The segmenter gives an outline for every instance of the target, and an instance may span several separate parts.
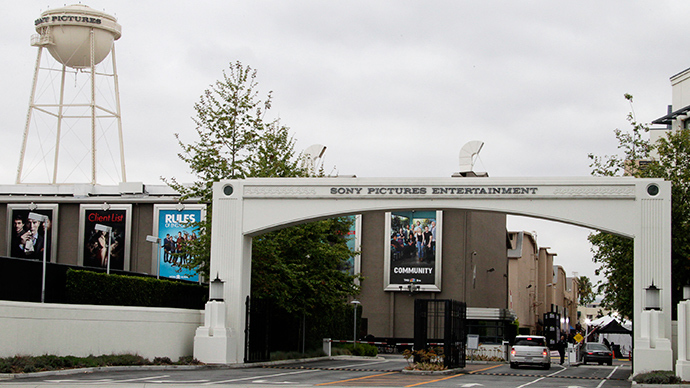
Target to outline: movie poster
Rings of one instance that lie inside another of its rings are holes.
[[[162,277],[199,281],[199,275],[194,271],[184,268],[183,264],[187,263],[191,258],[185,250],[185,243],[197,239],[197,231],[190,225],[203,219],[203,208],[194,206],[194,207],[187,205],[184,209],[180,210],[171,208],[167,209],[163,206],[157,206],[156,236],[160,238],[161,242],[156,253],[156,259],[159,266],[155,271],[159,271],[159,276]]]
[[[10,228],[8,228],[10,235],[7,241],[10,241],[8,253],[11,257],[35,260],[43,260],[44,252],[47,261],[54,261],[54,255],[53,242],[55,239],[55,225],[54,221],[57,214],[57,205],[51,205],[38,207],[31,209],[26,205],[8,205],[8,215]],[[44,220],[31,219],[30,214],[40,215],[33,218],[43,218],[41,216],[45,216]]]
[[[388,271],[388,278],[386,290],[409,291],[410,286],[415,287],[419,285],[419,289],[427,291],[440,291],[440,242],[441,228],[440,224],[441,212],[433,211],[397,211],[388,213],[387,226],[387,246],[386,259]]]
[[[128,217],[129,209],[123,208],[117,208],[113,207],[106,210],[99,208],[83,208],[83,230],[83,247],[82,251],[83,265],[89,267],[107,268],[110,260],[110,270],[130,270],[125,265],[128,255]],[[104,226],[110,231],[98,230]]]

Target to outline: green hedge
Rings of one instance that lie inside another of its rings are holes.
[[[118,275],[92,272],[81,270],[69,270],[67,274],[66,293],[68,303],[77,304],[110,305],[154,307],[165,307],[199,309],[203,309],[208,297],[208,287],[199,284],[152,278]]]

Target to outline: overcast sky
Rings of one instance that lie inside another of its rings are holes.
[[[627,129],[626,115],[632,109],[622,94],[633,93],[636,118],[645,123],[664,115],[671,100],[670,76],[690,67],[685,40],[690,1],[471,1],[198,1],[194,2],[95,0],[82,3],[118,17],[123,36],[116,44],[128,180],[160,185],[160,176],[190,180],[186,167],[176,156],[179,149],[174,134],[189,142],[194,141],[193,105],[229,64],[237,60],[256,69],[262,94],[273,90],[273,115],[292,129],[299,151],[314,143],[326,144],[325,171],[367,177],[447,177],[457,170],[459,149],[471,139],[485,142],[474,169],[496,177],[588,176],[590,172],[587,153],[602,155],[617,151],[613,129]],[[36,20],[46,9],[62,7],[65,3],[27,0],[4,3],[0,32],[2,104],[0,126],[5,152],[1,152],[0,184],[14,184],[37,50],[28,43]],[[517,219],[509,221],[509,229],[536,230],[539,244],[557,253],[556,263],[564,266],[569,276],[574,272],[594,277],[586,230],[547,223]]]

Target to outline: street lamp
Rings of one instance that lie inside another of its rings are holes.
[[[357,330],[357,323],[356,316],[357,306],[362,303],[356,299],[350,302],[350,303],[354,305],[354,320],[353,339],[353,351],[356,346]]]
[[[151,243],[155,243],[156,245],[157,253],[156,258],[157,256],[157,279],[161,278],[160,277],[160,248],[161,248],[160,244],[161,238],[157,237],[158,236],[147,235],[146,240],[147,241]]]
[[[660,288],[656,287],[652,281],[651,285],[645,289],[646,293],[646,303],[645,310],[661,310],[660,303]]]
[[[105,233],[106,231],[108,234],[108,239],[107,260],[107,274],[110,274],[110,266],[112,238],[112,227],[101,224],[94,224],[94,229]]]
[[[44,230],[43,245],[42,279],[41,298],[41,303],[45,303],[45,294],[46,272],[46,268],[47,256],[46,258],[47,250],[47,239],[45,227],[46,223],[48,220],[48,216],[32,212],[29,212],[28,219],[43,223]]]
[[[220,279],[218,273],[216,279],[210,282],[209,289],[210,297],[210,301],[215,301],[224,302],[224,281]]]

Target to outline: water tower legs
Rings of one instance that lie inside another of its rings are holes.
[[[97,68],[98,64],[94,63],[94,37],[92,32],[89,38],[91,61],[90,66],[84,69],[73,69],[58,63],[48,66],[42,66],[44,45],[39,45],[19,160],[16,183],[65,183],[79,167],[80,157],[69,154],[69,146],[74,147],[78,141],[69,142],[65,136],[85,137],[85,132],[75,135],[75,131],[90,131],[91,141],[82,146],[82,150],[88,150],[90,154],[90,168],[89,183],[97,184],[99,167],[104,166],[104,161],[98,159],[97,144],[104,141],[106,129],[103,121],[115,120],[117,134],[110,143],[119,142],[119,148],[114,152],[119,152],[119,166],[114,160],[111,169],[116,170],[117,182],[127,182],[126,178],[118,76],[117,73],[114,43],[110,49],[112,73]],[[75,75],[75,90],[77,76],[81,73],[88,73],[88,88],[84,82],[86,94],[81,95],[81,100],[68,95],[66,88],[66,77],[68,73]],[[46,89],[41,88],[46,82],[57,84],[47,90],[59,90],[59,94],[48,98],[42,95]],[[64,167],[65,157],[71,157],[76,165]],[[48,75],[60,71],[59,84]],[[55,138],[54,147],[50,144],[46,144],[42,141],[52,137],[53,132]],[[104,103],[98,98],[108,92],[110,100]],[[27,150],[41,154],[33,157],[37,162],[28,157]],[[109,86],[103,90],[98,87],[103,85],[102,79],[108,80]],[[42,178],[36,179],[36,171],[41,171]],[[74,122],[83,122],[81,126]],[[41,114],[42,120],[36,119]]]

